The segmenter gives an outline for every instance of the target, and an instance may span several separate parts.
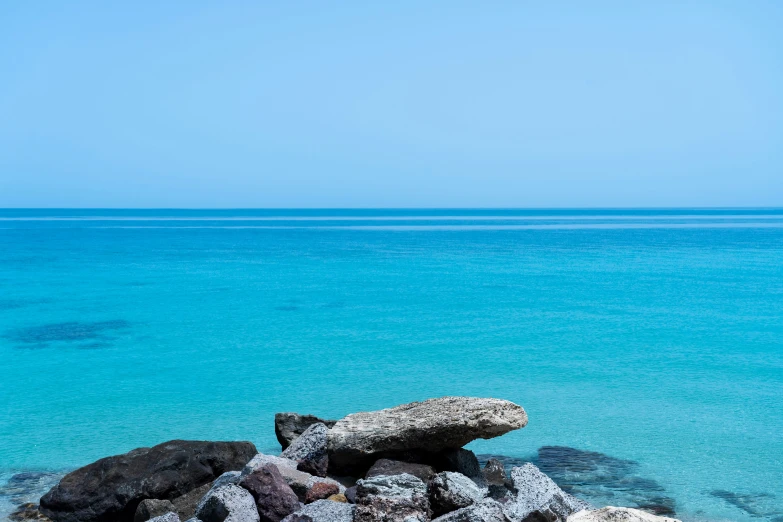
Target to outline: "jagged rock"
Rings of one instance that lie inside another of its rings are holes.
[[[486,488],[487,484],[476,455],[472,451],[462,448],[447,450],[441,453],[438,459],[438,464],[439,468],[445,471],[450,471],[462,474],[469,478],[482,488]]]
[[[180,518],[175,512],[169,512],[162,515],[149,519],[149,522],[180,522]]]
[[[311,425],[282,452],[281,457],[289,459],[297,462],[297,469],[322,477],[326,476],[328,465],[327,442],[327,437],[328,429],[325,424],[319,422]]]
[[[287,413],[279,413],[275,414],[275,434],[283,450],[284,450],[311,425],[317,423],[323,423],[328,429],[334,425],[336,421],[322,419],[312,415],[302,415],[295,413],[285,412]]]
[[[236,485],[230,484],[209,491],[201,501],[196,510],[196,517],[203,522],[260,522],[259,516],[254,499],[250,492]]]
[[[444,397],[399,406],[384,410],[356,413],[339,420],[328,432],[330,467],[336,472],[350,472],[369,467],[368,462],[400,452],[415,450],[432,453],[459,448],[471,441],[480,438],[493,438],[527,425],[527,415],[522,407],[508,401],[497,399],[458,397]]]
[[[428,522],[430,518],[430,511],[426,485],[418,478],[409,474],[403,474],[392,476],[378,476],[357,481],[356,509],[353,522]]]
[[[139,448],[125,454],[104,458],[68,474],[53,488],[41,498],[41,512],[56,522],[131,522],[139,503],[146,498],[173,499],[213,480],[226,471],[241,469],[257,451],[251,442],[214,442],[174,440],[149,448]]]
[[[345,489],[344,495],[349,503],[354,504],[356,503],[356,497],[357,487],[353,486]]]
[[[413,475],[422,480],[425,484],[429,482],[435,474],[435,470],[430,465],[412,463],[388,459],[378,459],[366,473],[365,478],[370,478],[376,476],[386,475],[388,476],[406,473]]]
[[[551,522],[564,522],[569,515],[584,509],[592,509],[589,504],[562,491],[549,477],[544,474],[533,464],[527,463],[520,467],[511,468],[511,480],[517,492],[516,496],[504,505],[504,510],[507,516],[514,522],[520,522],[529,517],[533,520],[539,520]]]
[[[475,504],[456,510],[435,519],[431,522],[510,522],[508,517],[504,514],[502,505],[496,501],[491,499],[485,499]]]
[[[321,482],[323,483],[315,483],[306,493],[305,498],[305,504],[309,504],[318,500],[326,499],[334,495],[339,495],[339,488],[334,484]]]
[[[300,506],[298,498],[282,476],[277,467],[272,464],[267,464],[248,475],[242,477],[239,486],[249,491],[255,501],[259,517],[262,522],[278,522],[290,514],[296,511]]]
[[[206,484],[170,501],[175,508],[174,510],[179,516],[181,520],[186,520],[190,519],[194,516],[197,505],[207,492],[214,487],[222,478],[229,474],[239,475],[238,471],[223,473],[215,482]]]
[[[583,510],[571,515],[567,519],[568,522],[681,522],[676,519],[654,515],[637,509],[609,506],[595,510]]]
[[[490,485],[504,485],[507,479],[504,466],[498,459],[490,458],[486,463],[482,473],[486,481]]]
[[[283,522],[353,522],[355,506],[348,504],[326,500],[319,500],[311,504],[305,506],[300,510],[284,519]]]
[[[484,498],[484,491],[479,487],[469,478],[459,473],[451,472],[441,472],[434,477],[429,485],[429,494],[430,504],[433,512],[433,516],[439,516],[461,508],[467,507],[478,502]]]
[[[150,499],[146,499],[139,503],[134,516],[134,522],[145,522],[156,517],[172,512],[176,511],[175,507],[172,502],[168,500]]]
[[[258,453],[250,459],[241,471],[240,478],[246,475],[253,473],[254,471],[267,464],[273,464],[280,470],[286,468],[296,470],[297,464],[295,461],[285,458]]]

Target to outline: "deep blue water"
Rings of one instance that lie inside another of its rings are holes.
[[[523,404],[531,417],[528,427],[495,440],[471,444],[474,451],[536,460],[590,501],[619,504],[664,498],[684,520],[773,521],[783,515],[783,209],[615,210],[330,210],[218,211],[0,210],[0,517],[25,495],[4,482],[17,472],[66,470],[108,455],[174,438],[252,440],[263,451],[277,451],[272,422],[275,411],[299,411],[331,417],[442,395],[493,396]],[[541,446],[563,446],[596,453],[541,452]],[[574,471],[570,460],[588,461],[588,471]]]

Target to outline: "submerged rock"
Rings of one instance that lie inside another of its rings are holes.
[[[420,479],[426,484],[435,476],[435,471],[432,466],[388,459],[378,459],[366,473],[365,478],[370,478],[375,476],[388,475],[386,476],[408,473]]]
[[[676,519],[658,516],[639,510],[631,508],[613,507],[609,506],[595,510],[586,510],[580,511],[568,517],[566,522],[681,522]]]
[[[15,522],[37,521],[46,522],[52,520],[40,513],[38,505],[34,503],[25,503],[16,507],[18,508],[8,515],[8,520]]]
[[[563,522],[572,514],[578,511],[593,508],[589,504],[568,494],[561,489],[547,476],[543,473],[533,464],[528,463],[520,467],[513,468],[511,472],[511,479],[517,492],[516,496],[504,505],[504,510],[507,516],[514,522],[521,522],[532,515],[534,520],[539,519],[543,521],[554,522]]]
[[[484,491],[469,478],[459,473],[453,472],[441,472],[434,477],[429,485],[429,492],[430,504],[433,512],[433,516],[438,516],[462,508],[467,507],[478,502],[484,498]]]
[[[281,457],[289,459],[297,462],[297,469],[319,476],[326,477],[328,465],[327,442],[327,435],[328,429],[324,423],[315,423],[311,425],[282,452]]]
[[[302,415],[295,413],[285,412],[287,413],[279,413],[275,414],[275,432],[277,439],[283,450],[287,449],[290,444],[313,424],[319,423],[323,424],[328,428],[332,427],[336,421],[322,419],[312,415]]]
[[[249,491],[255,501],[259,517],[262,522],[278,522],[298,509],[300,505],[297,496],[284,479],[276,467],[271,464],[266,464],[252,473],[243,477],[238,485]]]
[[[284,519],[283,522],[353,522],[355,506],[349,504],[324,500],[319,500],[311,504],[306,505],[300,510]]]
[[[437,453],[447,449],[457,449],[478,438],[489,439],[523,427],[527,424],[527,416],[523,408],[511,402],[499,399],[460,397],[445,397],[407,404],[384,410],[352,414],[336,422],[328,432],[330,464],[335,470],[349,472],[361,468],[366,469],[372,461],[401,452],[415,450],[432,453]]]
[[[67,474],[57,485],[41,498],[41,512],[56,522],[131,522],[140,502],[147,498],[173,499],[214,480],[224,472],[241,469],[257,451],[251,442],[211,442],[174,440],[149,448],[139,448],[125,454],[105,458]]]
[[[253,496],[246,490],[233,484],[229,484],[209,491],[201,501],[196,510],[196,517],[203,522],[260,522],[259,516]]]
[[[392,476],[378,476],[357,481],[356,507],[354,522],[428,522],[430,518],[430,510],[426,485],[418,478],[409,474],[403,474]]]

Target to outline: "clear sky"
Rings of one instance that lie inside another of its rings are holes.
[[[783,1],[777,0],[490,2],[431,1],[353,2],[48,1],[4,0],[0,3],[0,207],[337,207],[783,206]]]

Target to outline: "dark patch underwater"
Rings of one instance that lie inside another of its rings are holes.
[[[764,518],[768,518],[773,522],[779,522],[783,521],[783,511],[778,507],[775,495],[768,493],[737,493],[725,490],[713,490],[709,494],[714,497],[718,498],[754,517]]]
[[[3,337],[21,346],[31,348],[40,348],[47,347],[51,343],[61,342],[81,344],[81,347],[88,348],[106,347],[116,338],[108,333],[130,327],[128,320],[114,320],[93,322],[73,321],[69,322],[55,323],[17,329],[7,332]]]

